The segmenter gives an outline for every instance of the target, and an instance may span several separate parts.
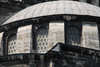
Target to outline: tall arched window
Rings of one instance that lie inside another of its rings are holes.
[[[11,54],[15,54],[16,52],[16,35],[11,35],[8,39],[8,55]]]
[[[75,27],[71,27],[67,29],[67,44],[72,45],[79,45],[80,43],[80,35],[79,30]]]
[[[36,49],[37,53],[43,53],[47,52],[48,42],[48,29],[44,28],[41,28],[37,30],[36,35],[36,45],[37,51]]]

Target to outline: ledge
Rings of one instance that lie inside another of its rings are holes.
[[[91,49],[77,46],[70,45],[61,43],[57,43],[53,48],[46,53],[30,53],[20,54],[16,54],[4,56],[0,56],[0,62],[10,61],[17,60],[38,60],[36,59],[40,60],[40,56],[41,56],[46,60],[50,59],[51,58],[57,58],[61,59],[63,54],[62,51],[68,51],[78,53],[87,55],[100,57],[100,51],[98,50]]]
[[[13,28],[17,28],[21,26],[33,24],[38,23],[46,23],[50,21],[62,20],[67,21],[67,19],[63,17],[67,16],[71,16],[71,17],[75,16],[76,18],[77,19],[72,19],[69,21],[68,22],[82,21],[89,21],[96,22],[100,24],[99,22],[100,22],[99,18],[100,20],[100,17],[97,17],[85,15],[75,15],[71,14],[73,15],[69,14],[59,14],[57,15],[51,15],[38,17],[25,19],[23,20],[16,21],[8,23],[2,24],[0,27],[0,32],[6,31],[12,29]]]

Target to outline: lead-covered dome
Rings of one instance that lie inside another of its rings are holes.
[[[84,15],[95,16],[100,17],[100,8],[96,6],[85,3],[73,1],[53,1],[51,2],[47,2],[34,5],[26,8],[20,11],[14,15],[8,20],[3,24],[3,25],[8,23],[20,20],[31,18],[44,16],[53,15],[64,14],[79,15]]]

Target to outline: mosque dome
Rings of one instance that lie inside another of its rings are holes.
[[[62,14],[75,15],[84,15],[93,16],[100,17],[100,8],[96,6],[90,4],[74,1],[49,1],[51,2],[47,2],[34,5],[26,8],[20,11],[14,15],[8,20],[3,24],[3,25],[8,23],[20,20],[22,20],[30,18],[40,17],[45,16],[58,15]]]
[[[99,7],[85,3],[74,1],[49,1],[51,2],[47,2],[36,4],[32,6],[26,8],[20,11],[15,14],[2,24],[0,26],[0,67],[45,67],[96,67],[100,67],[100,42],[100,7]]]

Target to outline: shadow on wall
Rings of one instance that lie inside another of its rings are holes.
[[[8,66],[15,67],[15,66],[22,67],[51,67],[49,66],[56,67],[67,67],[65,66],[70,67],[98,67],[100,66],[99,62],[100,64],[100,54],[99,56],[100,51],[86,48],[75,46],[70,45],[66,44],[59,43],[55,46],[49,51],[45,54],[34,53],[33,55],[33,53],[29,54],[31,53],[25,54],[20,54],[5,56],[0,56],[0,63],[1,67],[10,67]]]

